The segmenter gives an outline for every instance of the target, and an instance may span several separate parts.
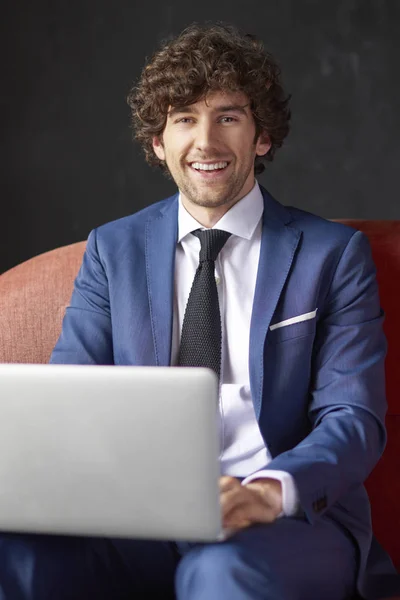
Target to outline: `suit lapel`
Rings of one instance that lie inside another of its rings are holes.
[[[173,317],[173,288],[176,246],[178,227],[178,195],[176,195],[168,205],[162,209],[157,217],[153,217],[146,223],[145,251],[146,259],[146,272],[148,288],[148,293],[153,339],[157,366],[169,366],[171,358],[172,325]]]
[[[255,411],[258,420],[260,415],[262,398],[264,371],[264,346],[266,337],[271,320],[290,269],[301,234],[297,229],[287,226],[291,219],[289,211],[273,199],[265,189],[261,188],[264,198],[263,224],[261,245],[250,331],[250,342],[249,363],[250,381]]]

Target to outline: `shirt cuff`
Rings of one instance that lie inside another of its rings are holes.
[[[289,517],[295,516],[298,512],[300,506],[299,495],[296,484],[292,475],[284,471],[276,470],[270,470],[266,469],[254,473],[244,479],[241,483],[245,485],[256,479],[269,478],[279,480],[282,486],[282,511],[278,517],[284,516]]]

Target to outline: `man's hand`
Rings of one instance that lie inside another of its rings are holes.
[[[220,500],[222,511],[223,528],[228,529],[240,529],[256,523],[270,523],[274,521],[282,511],[282,487],[280,481],[273,479],[257,479],[243,486],[235,477],[225,476],[220,477]]]

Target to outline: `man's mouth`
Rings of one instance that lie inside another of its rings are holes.
[[[227,168],[230,163],[226,161],[220,161],[218,162],[209,163],[195,162],[189,163],[191,168],[197,172],[203,175],[208,176],[219,173],[223,171]]]

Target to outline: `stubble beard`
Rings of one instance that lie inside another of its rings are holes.
[[[244,171],[237,173],[233,171],[227,180],[221,185],[215,186],[215,190],[211,184],[205,191],[200,191],[198,187],[192,184],[189,178],[181,171],[174,179],[179,189],[190,202],[198,206],[208,208],[215,208],[227,205],[233,201],[240,193],[249,175],[250,171],[254,168],[252,163],[248,165]]]

